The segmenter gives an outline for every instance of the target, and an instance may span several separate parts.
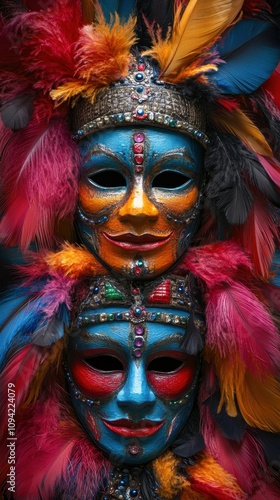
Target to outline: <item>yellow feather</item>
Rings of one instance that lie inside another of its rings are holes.
[[[79,97],[82,96],[86,98],[90,98],[91,102],[93,103],[97,93],[100,89],[99,89],[94,85],[90,83],[82,83],[79,81],[71,81],[73,82],[68,82],[51,91],[50,90],[50,95],[53,100],[56,101],[56,105],[58,106],[64,103]]]
[[[219,110],[211,114],[211,119],[217,128],[224,132],[225,131],[237,137],[255,152],[265,156],[273,156],[272,151],[264,136],[257,126],[256,126],[246,114],[239,109],[235,109],[230,112]]]
[[[217,37],[229,26],[235,21],[243,5],[243,0],[190,0],[185,10],[182,15],[182,9],[178,9],[175,13],[172,33],[168,41],[154,39],[152,49],[145,53],[151,55],[159,62],[161,69],[160,77],[166,79],[176,75],[182,67],[190,64],[194,59],[198,57],[203,49],[214,43]]]
[[[186,487],[190,484],[183,475],[181,475],[178,471],[179,460],[172,452],[168,452],[162,455],[153,462],[153,467],[157,481],[159,485],[157,491],[158,495],[166,500],[172,500],[181,489]]]
[[[222,357],[217,349],[213,349],[205,348],[205,359],[209,362],[213,362],[218,379],[221,393],[221,397],[218,412],[225,403],[228,414],[233,417],[237,415],[236,402],[244,419],[250,426],[259,428],[269,432],[280,432],[280,382],[271,376],[266,376],[261,379],[258,379],[248,372],[245,368],[237,353],[232,351],[230,357]]]

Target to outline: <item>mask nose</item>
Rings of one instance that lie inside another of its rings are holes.
[[[117,403],[120,408],[128,414],[128,416],[137,421],[145,417],[145,416],[154,405],[156,401],[155,395],[148,385],[145,372],[145,367],[132,362],[128,374],[127,379],[125,384],[117,396]]]
[[[157,208],[154,204],[148,197],[143,187],[143,179],[141,179],[134,187],[129,197],[119,211],[119,215],[122,220],[128,220],[133,221],[138,220],[141,222],[145,219],[150,219],[157,220],[159,212]]]

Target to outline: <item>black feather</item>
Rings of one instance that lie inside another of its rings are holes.
[[[195,318],[194,313],[195,312],[191,311],[188,324],[182,342],[180,346],[187,354],[192,355],[196,355],[202,350],[204,345],[203,341],[202,336],[195,323]]]
[[[224,404],[219,414],[218,412],[218,408],[220,400],[220,393],[216,391],[211,397],[206,400],[204,404],[208,405],[210,409],[210,412],[222,433],[226,438],[235,441],[241,441],[246,429],[247,425],[239,411],[236,417],[232,417],[227,414]]]
[[[2,14],[4,18],[8,19],[13,17],[21,13],[26,12],[26,8],[20,0],[1,0],[0,5],[0,11]]]
[[[175,455],[185,458],[187,458],[191,457],[205,448],[205,444],[202,434],[197,434],[199,435],[189,437],[188,439],[184,440],[177,440],[177,441],[173,443],[173,451]]]
[[[26,94],[21,96],[20,96],[13,99],[4,104],[1,108],[0,114],[4,125],[14,131],[17,131],[27,126],[31,119],[33,111],[33,104],[34,94]]]
[[[158,487],[159,486],[156,480],[152,469],[148,467],[144,467],[142,470],[140,478],[140,485],[141,495],[143,500],[151,500],[152,497],[155,500],[159,499],[160,498],[156,495],[155,491]]]
[[[138,45],[141,48],[151,47],[151,38],[148,32],[146,22],[156,30],[160,26],[162,37],[165,38],[169,27],[173,24],[174,7],[173,2],[169,0],[138,0],[136,6],[137,18],[138,16],[137,25],[137,35],[139,40]]]
[[[269,201],[279,205],[279,192],[259,162],[255,154],[246,147],[239,139],[227,134],[218,134],[214,132],[211,135],[211,146],[207,149],[205,157],[205,167],[209,175],[209,179],[206,189],[206,196],[207,202],[214,216],[218,219],[223,216],[230,225],[242,224],[246,221],[253,203],[253,193],[257,190],[265,195]]]

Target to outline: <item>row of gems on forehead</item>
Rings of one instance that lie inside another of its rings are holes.
[[[138,104],[133,111],[133,115],[136,119],[141,120],[146,119],[148,115],[146,107],[143,104],[148,98],[150,92],[150,88],[146,84],[145,80],[150,77],[152,73],[151,69],[146,67],[143,59],[139,59],[137,63],[137,71],[133,75],[135,82],[139,84],[131,93],[131,98],[138,101]]]
[[[130,308],[131,324],[131,334],[133,346],[132,352],[135,357],[139,358],[142,356],[147,338],[147,330],[145,322],[147,316],[147,312],[145,307],[142,303],[140,289],[136,287],[132,287],[132,294],[134,298],[134,305]]]
[[[145,140],[145,136],[144,132],[138,132],[133,134],[133,160],[135,172],[136,174],[140,174],[143,173],[144,167],[144,152]]]

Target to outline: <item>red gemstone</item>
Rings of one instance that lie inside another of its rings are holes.
[[[152,293],[149,298],[148,301],[152,303],[160,303],[169,304],[171,299],[171,285],[170,280],[166,280],[159,285],[158,286]]]
[[[134,160],[137,165],[142,165],[143,163],[143,159],[144,161],[143,155],[135,155],[134,158]]]
[[[136,173],[142,173],[144,169],[143,168],[142,166],[139,166],[135,168]]]
[[[139,276],[141,274],[142,270],[140,267],[136,266],[134,269],[134,271],[135,275]]]
[[[136,143],[133,145],[133,149],[134,153],[143,153],[144,147],[144,145],[140,143]]]
[[[144,71],[146,67],[144,63],[139,63],[138,66],[138,70],[140,71]]]
[[[139,288],[135,288],[132,290],[132,294],[135,295],[139,295],[140,293],[140,292]]]

